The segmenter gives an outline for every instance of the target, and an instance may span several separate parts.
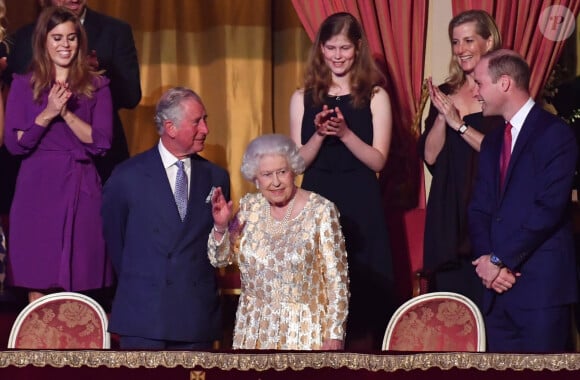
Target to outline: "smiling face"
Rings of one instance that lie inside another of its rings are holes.
[[[56,25],[47,35],[46,44],[46,48],[49,56],[54,65],[58,68],[68,68],[76,56],[79,48],[78,37],[73,22],[69,21]]]
[[[256,179],[258,187],[263,196],[267,199],[269,203],[281,207],[287,204],[291,199],[295,189],[294,180],[295,176],[285,156],[279,155],[266,155],[260,158]]]
[[[484,116],[497,115],[502,115],[503,111],[502,106],[505,102],[502,95],[500,80],[493,83],[491,75],[488,66],[489,60],[485,58],[476,65],[474,72],[474,79],[476,83],[475,93],[475,97],[481,102],[482,110]]]
[[[181,117],[174,121],[170,120],[165,121],[165,127],[166,131],[162,138],[164,138],[164,144],[170,152],[179,158],[202,151],[204,148],[205,140],[209,131],[206,121],[207,115],[203,104],[192,98],[186,98],[181,103]]]
[[[489,39],[484,39],[481,35],[477,34],[476,21],[461,24],[454,28],[451,41],[453,54],[459,64],[464,72],[469,73],[473,72],[474,68],[480,60],[482,56],[490,50],[493,44],[493,39],[490,35]]]
[[[348,38],[343,32],[332,37],[322,44],[321,49],[326,64],[335,76],[343,76],[348,74],[353,64],[356,57],[356,48],[354,43],[348,39]]]

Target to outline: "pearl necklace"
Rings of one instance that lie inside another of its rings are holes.
[[[275,234],[281,234],[285,232],[293,210],[294,204],[296,197],[296,193],[288,203],[286,212],[282,220],[279,221],[273,218],[271,211],[272,205],[267,209],[268,220],[268,224],[269,230]]]

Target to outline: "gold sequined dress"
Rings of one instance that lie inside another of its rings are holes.
[[[333,203],[315,193],[310,193],[309,198],[303,209],[295,218],[288,221],[282,232],[277,231],[276,221],[271,218],[269,202],[259,193],[246,195],[240,200],[239,223],[244,226],[241,235],[235,238],[227,233],[221,242],[217,242],[212,232],[208,241],[208,255],[213,266],[222,267],[235,262],[240,268],[242,289],[237,310],[233,341],[233,349],[259,349],[312,350],[321,349],[323,338],[344,340],[345,326],[348,310],[348,266],[344,240],[340,227],[337,210]]]

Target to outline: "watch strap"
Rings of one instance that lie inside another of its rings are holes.
[[[504,265],[500,258],[495,255],[496,254],[491,254],[490,257],[490,262],[495,265],[501,268],[504,266]]]

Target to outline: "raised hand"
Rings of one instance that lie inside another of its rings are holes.
[[[444,94],[437,86],[433,85],[431,76],[428,80],[428,86],[430,98],[433,105],[438,111],[440,115],[444,117],[448,125],[453,127],[455,126],[459,127],[463,122],[456,107],[455,106],[452,100],[449,96]]]
[[[221,231],[225,231],[228,227],[228,223],[232,216],[233,212],[233,202],[231,201],[227,202],[223,194],[221,187],[218,187],[213,190],[211,197],[212,213],[215,227]]]

